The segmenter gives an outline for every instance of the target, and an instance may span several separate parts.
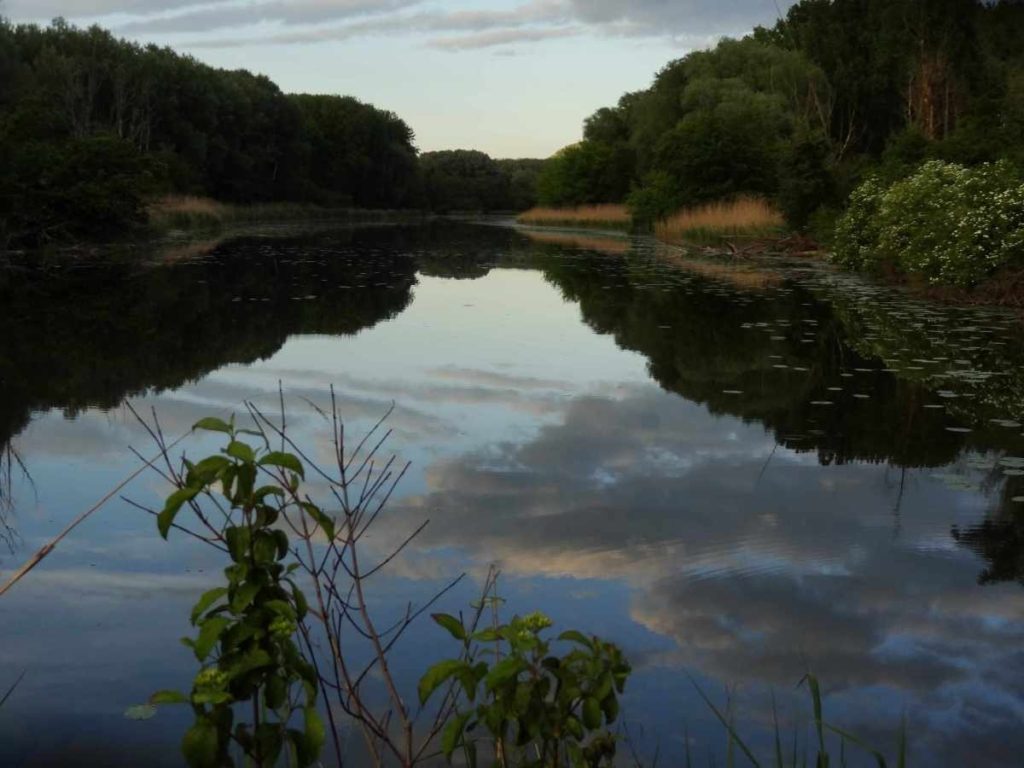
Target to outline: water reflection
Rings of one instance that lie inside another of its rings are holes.
[[[789,728],[798,709],[788,692],[810,664],[828,685],[834,718],[888,747],[904,708],[910,716],[916,764],[1011,764],[1023,747],[1021,684],[1024,443],[1021,433],[1024,346],[1018,326],[997,312],[941,309],[803,263],[696,260],[642,241],[566,233],[521,233],[505,227],[440,224],[253,238],[178,246],[142,267],[135,260],[27,265],[0,273],[0,295],[10,308],[0,320],[0,443],[17,445],[41,487],[39,500],[15,486],[16,511],[28,545],[54,533],[63,518],[125,475],[142,434],[117,406],[128,395],[157,408],[168,432],[178,434],[199,417],[253,399],[272,408],[280,380],[291,396],[295,434],[315,441],[322,427],[308,400],[324,405],[328,385],[335,384],[342,411],[355,425],[375,418],[394,399],[397,447],[416,467],[396,502],[395,521],[431,519],[431,526],[379,587],[396,608],[450,574],[500,561],[514,605],[549,610],[562,622],[605,633],[624,644],[639,668],[626,709],[670,761],[679,756],[679,722],[690,721],[699,755],[720,754],[724,741],[681,671],[690,669],[708,686],[739,683],[734,699],[754,741],[766,746],[769,689],[778,690]],[[3,764],[131,764],[133,750],[175,742],[180,724],[172,718],[131,730],[119,712],[154,688],[174,687],[190,665],[187,655],[165,650],[216,562],[183,542],[160,543],[148,522],[114,506],[99,525],[70,542],[5,605],[18,619],[6,623],[1,680],[27,666],[35,670],[0,737]],[[423,658],[443,652],[427,631],[399,664],[400,677],[411,686]],[[52,722],[63,752],[29,735],[42,720]],[[376,532],[381,550],[400,540],[409,528],[399,523]],[[68,633],[77,637],[81,667],[69,662]],[[61,698],[70,681],[85,694],[72,705]]]

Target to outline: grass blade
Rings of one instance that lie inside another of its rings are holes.
[[[691,678],[691,682],[705,703],[716,716],[726,729],[730,736],[755,768],[761,768],[760,764],[752,752],[742,740],[736,732],[732,725],[710,699],[696,681]]]
[[[774,729],[775,763],[777,768],[785,768],[782,750],[780,732],[777,713],[777,703],[773,689],[772,694],[772,709]]]
[[[906,768],[907,738],[907,723],[906,714],[904,713],[902,717],[898,750],[897,763],[898,768]]]
[[[879,768],[887,768],[887,764],[883,755],[852,734],[838,727],[825,723],[823,727],[835,733],[845,740],[866,751],[874,757]]]

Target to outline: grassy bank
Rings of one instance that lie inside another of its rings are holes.
[[[517,217],[517,223],[535,226],[550,226],[617,229],[626,230],[631,228],[633,221],[629,209],[624,204],[602,204],[598,205],[579,206],[571,208],[556,208],[536,207]]]
[[[686,208],[655,224],[654,231],[656,237],[666,243],[681,245],[716,246],[733,240],[779,238],[785,234],[785,224],[782,214],[769,202],[760,198],[744,197],[733,201],[716,202],[694,207]]]
[[[149,228],[159,234],[174,230],[218,230],[242,224],[315,220],[366,222],[420,217],[419,212],[325,207],[310,204],[288,203],[275,203],[244,205],[228,204],[204,197],[186,196],[167,196],[152,202],[147,208]]]

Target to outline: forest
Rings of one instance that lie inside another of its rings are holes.
[[[793,228],[809,229],[827,241],[852,191],[870,176],[891,183],[910,175],[926,160],[969,166],[1002,160],[1019,174],[1024,162],[1024,5],[1018,0],[801,0],[772,28],[758,28],[742,40],[724,40],[711,50],[696,51],[663,67],[649,89],[625,94],[616,105],[600,109],[585,120],[582,141],[560,151],[545,167],[538,185],[542,205],[567,206],[628,202],[635,219],[655,221],[685,206],[750,194],[775,200]]]
[[[350,97],[283,93],[270,79],[243,71],[219,70],[156,45],[143,46],[118,39],[98,26],[80,30],[58,19],[48,27],[12,24],[0,17],[0,244],[29,245],[111,236],[145,224],[147,202],[167,194],[207,196],[226,203],[302,202],[320,206],[371,209],[426,208],[480,210],[530,208],[539,161],[495,161],[481,153],[461,152],[429,155],[419,158],[412,129],[397,115]]]
[[[1024,44],[1024,2],[1012,0],[801,0],[773,25],[689,54],[664,66],[648,89],[629,93],[585,119],[581,139],[546,160],[496,160],[473,149],[418,153],[413,129],[397,115],[350,97],[284,93],[265,76],[215,69],[166,48],[122,41],[100,28],[78,29],[58,19],[46,28],[0,21],[0,246],[24,247],[109,236],[144,227],[152,202],[170,195],[207,197],[228,204],[299,203],[331,209],[410,209],[442,213],[524,211],[535,204],[555,208],[625,204],[634,226],[648,227],[687,207],[746,198],[765,200],[780,212],[789,228],[810,234],[848,268],[920,274],[930,282],[971,287],[1009,265],[1024,264]],[[929,217],[927,201],[942,198]]]

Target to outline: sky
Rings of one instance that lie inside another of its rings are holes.
[[[167,45],[216,67],[241,68],[270,76],[284,91],[349,95],[397,113],[414,129],[421,151],[461,148],[478,149],[496,157],[544,157],[581,138],[583,119],[600,107],[614,104],[623,93],[647,87],[660,67],[694,49],[707,47],[723,36],[743,35],[756,25],[772,23],[790,0],[373,0],[0,0],[0,9],[15,22],[45,22],[60,15],[75,24],[99,24],[128,39]]]

